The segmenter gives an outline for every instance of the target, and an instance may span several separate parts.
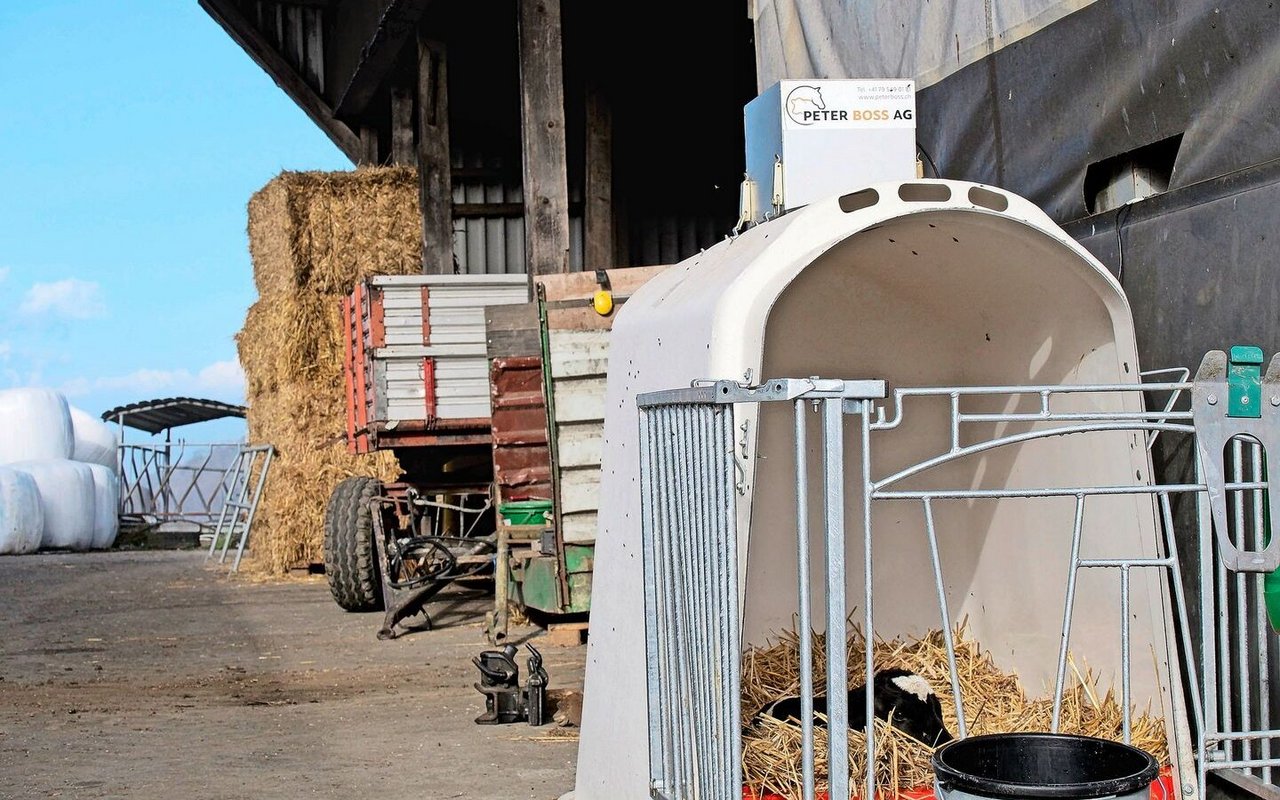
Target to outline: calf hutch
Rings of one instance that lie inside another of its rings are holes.
[[[1204,399],[1226,395],[1227,355],[1211,352],[1196,381],[1196,412],[1185,411],[1190,376],[1141,376],[1129,304],[1112,275],[1028,201],[998,188],[953,181],[888,182],[816,202],[754,227],[666,270],[637,291],[614,324],[608,375],[596,583],[587,668],[575,800],[756,796],[845,796],[932,788],[932,776],[910,770],[910,747],[890,726],[869,728],[833,703],[830,731],[796,732],[794,756],[783,768],[764,764],[785,732],[770,738],[746,723],[753,709],[782,693],[835,696],[865,682],[869,709],[875,668],[909,665],[936,690],[955,736],[1035,728],[1139,742],[1162,766],[1158,788],[1185,796],[1203,795],[1206,770],[1270,765],[1268,704],[1249,700],[1247,674],[1259,667],[1248,639],[1275,637],[1254,605],[1264,570],[1274,570],[1280,545],[1264,546],[1262,444],[1279,419],[1253,420],[1251,445],[1232,439],[1234,421]],[[1192,434],[1221,477],[1179,487],[1156,484],[1148,452],[1152,437]],[[1170,505],[1187,496],[1203,513],[1200,551],[1177,553]],[[1208,582],[1200,629],[1190,630],[1180,565],[1197,563]],[[1214,538],[1206,521],[1231,494],[1237,522]],[[1280,373],[1262,380],[1260,361],[1243,348],[1233,358],[1280,397]],[[787,648],[793,676],[766,676],[765,663]],[[1214,580],[1219,573],[1225,597],[1248,612],[1216,614]],[[1143,393],[1173,400],[1149,412]],[[1233,466],[1221,473],[1224,446]]]

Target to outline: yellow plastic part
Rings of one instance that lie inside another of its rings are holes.
[[[597,314],[604,316],[610,314],[614,306],[612,295],[610,291],[602,289],[595,292],[593,300],[593,307]]]

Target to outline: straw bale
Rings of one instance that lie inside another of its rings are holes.
[[[1021,731],[1050,731],[1052,718],[1052,697],[1030,698],[1015,675],[1001,671],[990,655],[968,636],[964,622],[954,631],[957,668],[969,735]],[[801,734],[799,726],[765,718],[745,729],[743,744],[744,783],[757,794],[801,798]],[[799,694],[799,639],[794,630],[780,634],[764,646],[750,648],[743,654],[742,719],[750,721],[757,710],[779,698]],[[1071,679],[1063,697],[1060,731],[1117,740],[1122,740],[1122,708],[1113,690],[1099,691],[1099,677],[1071,659]],[[949,731],[958,733],[943,631],[935,629],[922,637],[875,641],[874,650],[876,668],[902,667],[922,675],[937,691]],[[883,722],[876,721],[878,791],[893,797],[903,790],[932,786],[931,748]],[[1151,753],[1163,765],[1168,764],[1168,749],[1163,720],[1148,709],[1134,709],[1131,721],[1133,744]],[[850,689],[865,683],[865,639],[856,624],[847,645]],[[865,733],[851,729],[849,736],[851,784],[854,788],[866,784]],[[825,791],[827,776],[827,737],[825,729],[815,729],[815,772],[819,791]],[[824,635],[812,634],[814,691],[822,694],[825,683]]]
[[[406,168],[363,168],[342,173],[284,172],[256,193],[247,205],[249,242],[259,299],[250,308],[235,342],[245,375],[250,440],[275,445],[276,452],[255,523],[250,568],[279,575],[296,564],[322,561],[323,512],[332,488],[345,477],[364,474],[393,481],[400,473],[391,453],[358,456],[347,453],[345,442],[346,413],[340,302],[358,281],[375,274],[413,274],[422,271],[416,173]]]

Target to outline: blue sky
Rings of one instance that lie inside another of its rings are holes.
[[[68,0],[0,4],[0,218],[0,387],[41,386],[63,390],[73,404],[95,414],[117,405],[160,396],[187,395],[241,402],[245,398],[233,338],[255,296],[246,239],[246,205],[250,195],[283,169],[351,169],[349,161],[193,0]],[[204,426],[204,433],[236,431],[225,426]]]

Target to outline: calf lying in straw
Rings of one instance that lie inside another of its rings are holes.
[[[896,728],[933,748],[954,738],[946,729],[939,700],[926,680],[919,675],[903,669],[887,669],[876,672],[873,682],[874,707],[875,716],[892,724]],[[755,717],[767,716],[786,722],[800,723],[801,717],[801,698],[794,696],[780,699],[761,709]],[[866,726],[865,685],[854,688],[848,694],[848,723],[851,728],[862,729]],[[826,727],[827,697],[816,695],[813,699],[814,725]]]

